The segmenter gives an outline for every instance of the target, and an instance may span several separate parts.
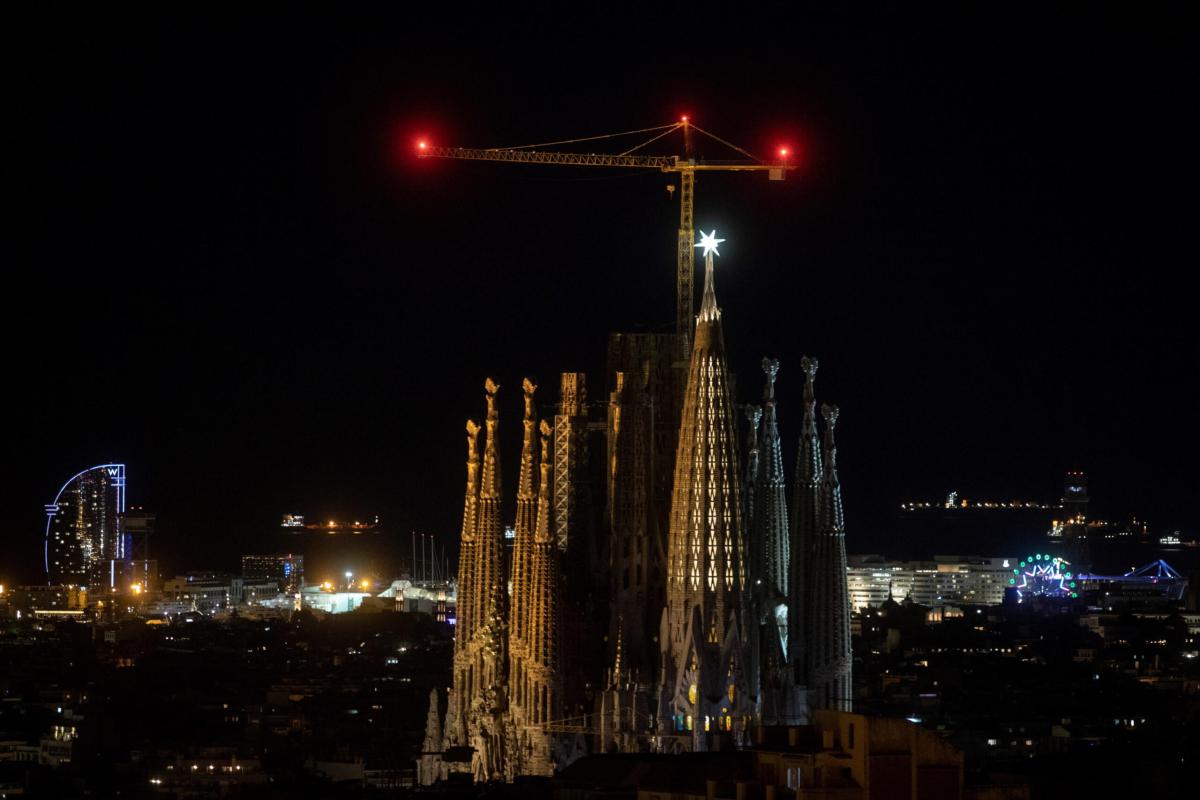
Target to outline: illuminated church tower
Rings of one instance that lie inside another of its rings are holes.
[[[837,474],[834,430],[839,413],[837,407],[823,404],[821,410],[825,425],[818,525],[812,542],[811,561],[807,579],[809,610],[805,634],[808,667],[807,684],[810,708],[848,711],[852,709],[850,610],[848,591],[844,520],[840,485]]]
[[[437,692],[431,695],[424,750],[419,763],[419,779],[423,785],[445,778],[451,765],[441,760],[445,750],[464,746],[472,749],[471,772],[475,781],[512,780],[519,775],[550,775],[554,767],[554,740],[548,728],[562,716],[560,609],[562,586],[561,555],[554,536],[550,445],[553,429],[545,420],[537,428],[534,398],[536,387],[528,378],[523,383],[525,407],[510,592],[503,556],[502,492],[497,437],[499,417],[495,401],[499,386],[490,379],[485,383],[487,406],[486,436],[481,461],[478,444],[480,426],[467,421],[467,474],[458,576],[458,612],[452,680],[443,732],[438,732]]]
[[[761,436],[755,435],[755,458],[750,461],[754,471],[747,495],[753,505],[749,525],[750,535],[752,592],[754,615],[757,667],[760,683],[760,712],[764,722],[777,725],[794,720],[795,715],[790,708],[786,648],[788,632],[789,542],[786,481],[783,468],[783,457],[776,410],[775,381],[779,368],[778,360],[763,358],[762,367],[766,378],[763,398]]]
[[[478,435],[481,429],[472,419],[466,422],[468,458],[467,463],[467,477],[457,578],[457,613],[453,662],[453,679],[446,716],[444,743],[461,746],[468,744],[467,728],[470,718],[471,699],[475,692],[477,681],[476,671],[477,657],[474,632],[476,617],[474,592],[476,552],[476,524],[479,490],[479,474]]]
[[[659,631],[662,654],[659,695],[659,725],[677,733],[690,732],[692,749],[707,749],[717,731],[743,738],[756,708],[750,691],[755,682],[747,673],[745,640],[747,582],[742,501],[733,406],[720,317],[713,286],[713,255],[719,241],[711,234],[702,238],[706,259],[705,289],[695,331],[676,458],[667,552],[667,604]]]
[[[551,471],[550,446],[552,427],[544,420],[540,427],[540,478],[537,494],[536,518],[527,583],[528,616],[526,620],[524,664],[519,689],[525,725],[517,731],[527,737],[522,743],[521,774],[536,775],[551,775],[555,766],[552,757],[553,744],[548,725],[560,719],[562,706],[560,665],[560,646],[561,556],[553,536],[550,476]]]
[[[537,426],[534,402],[535,385],[527,378],[523,381],[524,399],[523,438],[518,484],[514,546],[511,565],[511,585],[512,597],[509,621],[509,681],[511,689],[510,704],[512,719],[518,729],[525,727],[527,706],[525,671],[527,664],[527,637],[531,610],[530,593],[534,530],[537,523],[538,503],[538,491],[535,482],[535,466]]]
[[[786,598],[788,583],[789,551],[787,502],[782,450],[777,420],[774,386],[779,367],[778,360],[764,358],[762,365],[766,378],[764,393],[761,440],[758,445],[757,469],[754,478],[754,503],[752,539],[753,545],[753,569],[758,587],[756,592],[773,600],[781,601]]]
[[[850,611],[841,489],[837,474],[834,429],[839,414],[836,406],[823,405],[821,411],[825,422],[824,443],[818,437],[814,385],[818,361],[805,357],[800,364],[806,375],[804,394],[805,409],[797,465],[792,516],[788,653],[792,686],[792,715],[805,716],[810,709],[852,710]]]
[[[743,502],[745,526],[749,536],[753,536],[755,513],[755,495],[756,485],[759,475],[759,433],[761,429],[762,411],[762,406],[747,404],[744,408],[744,412],[749,425],[749,434],[746,461],[746,468],[743,483]],[[754,560],[754,546],[751,542],[750,547],[752,563]]]
[[[820,522],[821,493],[823,474],[823,455],[817,428],[814,383],[819,362],[804,356],[800,366],[805,373],[804,411],[794,483],[791,529],[788,635],[788,660],[791,672],[792,702],[791,714],[795,716],[805,716],[808,710],[807,690],[809,669],[808,655],[809,647],[808,635],[812,622],[811,614],[813,607],[809,596],[814,542]]]
[[[507,689],[507,595],[503,559],[503,527],[501,515],[501,482],[497,442],[498,414],[495,401],[499,386],[489,379],[485,383],[487,407],[486,433],[481,476],[477,445],[479,428],[472,420],[467,422],[468,444],[467,483],[459,569],[459,618],[463,623],[456,632],[453,682],[443,744],[474,747],[472,770],[477,781],[504,777],[508,760],[506,753]]]

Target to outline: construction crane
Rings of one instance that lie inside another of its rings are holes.
[[[667,173],[679,173],[680,223],[677,243],[675,332],[689,342],[694,322],[693,312],[694,290],[694,199],[696,172],[727,172],[750,171],[767,172],[771,180],[782,180],[787,172],[796,168],[794,164],[788,163],[789,149],[781,146],[777,152],[778,162],[766,163],[749,152],[697,126],[684,116],[677,123],[625,132],[504,148],[471,148],[436,146],[423,140],[417,142],[417,155],[423,158],[445,158],[515,163],[652,169]],[[639,134],[654,134],[651,138],[617,154],[576,153],[538,149],[630,136]],[[697,161],[693,154],[692,131],[708,137],[744,156],[749,160],[731,161]],[[676,131],[682,131],[685,145],[684,156],[660,156],[635,154],[638,150]],[[673,195],[675,186],[668,186]]]

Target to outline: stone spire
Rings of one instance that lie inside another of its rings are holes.
[[[744,732],[754,710],[749,688],[756,684],[744,672],[745,595],[747,588],[742,500],[733,405],[719,309],[714,296],[712,252],[706,252],[705,292],[695,331],[676,457],[668,543],[667,602],[660,639],[663,652],[659,713],[661,726],[694,732],[693,747],[704,748],[709,743],[703,732]]]
[[[467,420],[466,425],[468,454],[467,467],[467,477],[462,528],[460,538],[460,552],[458,578],[458,604],[460,608],[473,610],[474,599],[471,593],[474,583],[475,571],[475,554],[477,539],[476,533],[479,496],[479,472],[478,435],[481,429],[473,420]],[[461,647],[469,637],[470,633],[469,627],[472,619],[464,620],[468,628],[456,627],[456,643]]]
[[[711,253],[706,256],[706,266],[705,281],[702,302],[697,321],[697,327],[702,323],[717,324],[718,330],[721,314],[715,298],[714,277]]]
[[[823,492],[825,499],[824,511],[826,516],[824,520],[827,531],[844,536],[844,518],[840,487],[836,467],[836,448],[834,431],[840,412],[836,405],[823,404],[821,411],[825,423],[823,461]]]
[[[763,424],[753,496],[755,504],[753,533],[751,539],[754,543],[755,582],[761,581],[761,597],[773,599],[786,597],[788,584],[789,540],[786,489],[781,442],[778,428],[774,388],[779,366],[778,360],[764,358],[762,364],[765,375]]]
[[[537,510],[537,492],[535,487],[536,431],[537,424],[534,399],[536,385],[527,377],[523,382],[524,398],[523,438],[518,484],[514,548],[512,556],[512,589],[509,625],[509,672],[514,710],[519,715],[524,707],[525,699],[522,694],[524,661],[526,656],[525,646],[530,608],[529,577]]]
[[[750,429],[749,442],[743,488],[745,498],[744,509],[744,520],[747,531],[752,534],[754,527],[754,512],[755,508],[754,495],[759,463],[759,440],[760,424],[762,417],[762,406],[746,404],[744,411]]]
[[[426,730],[422,750],[429,753],[442,751],[442,741],[440,729],[440,717],[438,707],[439,700],[437,689],[433,687],[430,691],[429,708],[427,714]]]
[[[558,647],[558,611],[559,599],[557,549],[553,533],[550,488],[551,459],[549,455],[550,439],[553,431],[549,423],[543,420],[540,427],[541,439],[541,457],[536,526],[534,537],[530,579],[531,606],[529,632],[529,655],[531,663],[544,670],[552,671],[557,667]]]
[[[779,367],[778,360],[763,358],[762,365],[765,377],[761,436],[758,443],[759,450],[752,494],[754,505],[751,526],[752,570],[757,667],[760,683],[759,704],[764,724],[794,724],[790,675],[787,667],[786,642],[788,635],[788,623],[785,615],[789,584],[789,535],[787,509],[787,494],[775,396],[775,382]]]
[[[466,744],[466,726],[471,697],[474,692],[477,679],[474,668],[474,660],[470,653],[476,617],[474,588],[476,581],[477,541],[477,524],[479,493],[479,469],[478,436],[481,429],[472,419],[466,423],[468,457],[467,462],[467,474],[457,580],[457,601],[458,615],[455,630],[455,644],[453,662],[453,686],[448,704],[445,734],[448,743],[460,745]]]
[[[822,413],[825,423],[819,526],[814,538],[810,574],[810,598],[808,646],[809,699],[812,708],[825,708],[849,711],[852,707],[850,612],[846,569],[845,534],[841,492],[836,469],[836,449],[834,431],[839,412],[836,406],[822,405]]]
[[[742,483],[743,501],[743,524],[746,537],[746,549],[749,560],[747,578],[751,591],[747,599],[752,605],[751,624],[747,631],[748,659],[752,667],[751,671],[761,677],[762,645],[759,622],[763,615],[759,596],[754,590],[758,588],[760,571],[756,562],[758,553],[755,538],[755,494],[759,471],[759,435],[761,430],[762,406],[747,404],[743,409],[750,429],[746,465]],[[758,685],[756,692],[761,699],[762,687]]]
[[[439,781],[441,768],[443,748],[443,739],[441,729],[441,722],[438,705],[438,690],[434,687],[430,692],[429,709],[427,715],[425,734],[417,766],[417,783],[422,786],[430,786]]]
[[[487,407],[486,432],[477,524],[476,565],[473,605],[478,611],[472,626],[483,638],[481,686],[486,690],[500,685],[504,678],[506,626],[506,590],[503,559],[503,537],[501,480],[497,439],[499,417],[495,398],[500,387],[489,377],[485,383]]]
[[[560,579],[559,554],[553,534],[550,482],[551,461],[549,451],[552,427],[544,420],[540,425],[541,439],[540,479],[538,490],[537,515],[529,579],[530,612],[528,621],[524,695],[526,721],[531,726],[543,725],[561,717],[559,662],[560,637],[559,633]],[[546,731],[533,729],[526,774],[550,775],[553,770],[550,735]]]
[[[792,673],[792,684],[796,692],[795,716],[800,717],[807,713],[807,701],[804,692],[808,682],[808,623],[810,608],[810,579],[813,562],[813,542],[818,531],[823,474],[822,450],[817,428],[814,384],[819,362],[805,356],[800,363],[806,377],[804,391],[804,415],[799,443],[791,519],[790,578],[788,610],[788,658]]]

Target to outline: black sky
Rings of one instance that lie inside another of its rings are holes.
[[[283,7],[239,13],[67,8],[6,10],[3,147],[7,449],[0,491],[9,510],[0,580],[38,577],[44,504],[75,470],[110,459],[129,464],[130,498],[160,511],[165,567],[231,566],[237,553],[267,539],[282,513],[382,515],[392,530],[427,529],[452,542],[461,508],[462,419],[481,413],[483,376],[494,373],[507,390],[508,440],[515,434],[519,378],[533,374],[550,394],[561,369],[600,370],[607,331],[667,325],[673,313],[672,263],[677,212],[661,175],[411,160],[407,149],[418,134],[446,144],[495,146],[646,127],[689,113],[703,126],[762,153],[785,140],[802,149],[802,174],[782,185],[743,175],[701,178],[696,223],[725,235],[716,284],[743,396],[757,390],[761,355],[780,357],[781,424],[793,459],[802,353],[820,358],[819,397],[842,406],[839,442],[851,550],[885,548],[898,502],[945,492],[1053,500],[1069,467],[1087,470],[1099,512],[1197,533],[1195,273],[1200,84],[1195,15],[1130,18],[992,13],[958,18],[799,19],[776,9],[677,12],[675,20],[615,11],[586,20],[528,13],[504,21],[396,10],[391,16],[308,15]]]

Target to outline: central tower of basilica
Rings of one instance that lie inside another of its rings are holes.
[[[533,381],[523,382],[524,415],[511,553],[506,555],[499,445],[499,385],[487,379],[485,425],[467,421],[467,475],[459,558],[453,680],[442,717],[439,693],[433,692],[418,779],[425,785],[466,770],[478,781],[511,780],[520,775],[547,775],[586,752],[693,751],[747,743],[755,726],[805,723],[814,709],[852,709],[849,605],[841,492],[836,466],[836,406],[822,406],[823,437],[818,431],[814,383],[818,362],[804,357],[804,409],[789,502],[775,391],[780,362],[765,358],[762,406],[736,403],[714,284],[715,233],[704,236],[705,276],[703,299],[691,339],[668,334],[612,334],[606,370],[607,402],[589,403],[584,373],[563,373],[556,415],[538,419]],[[739,440],[737,419],[749,419],[749,432]]]

